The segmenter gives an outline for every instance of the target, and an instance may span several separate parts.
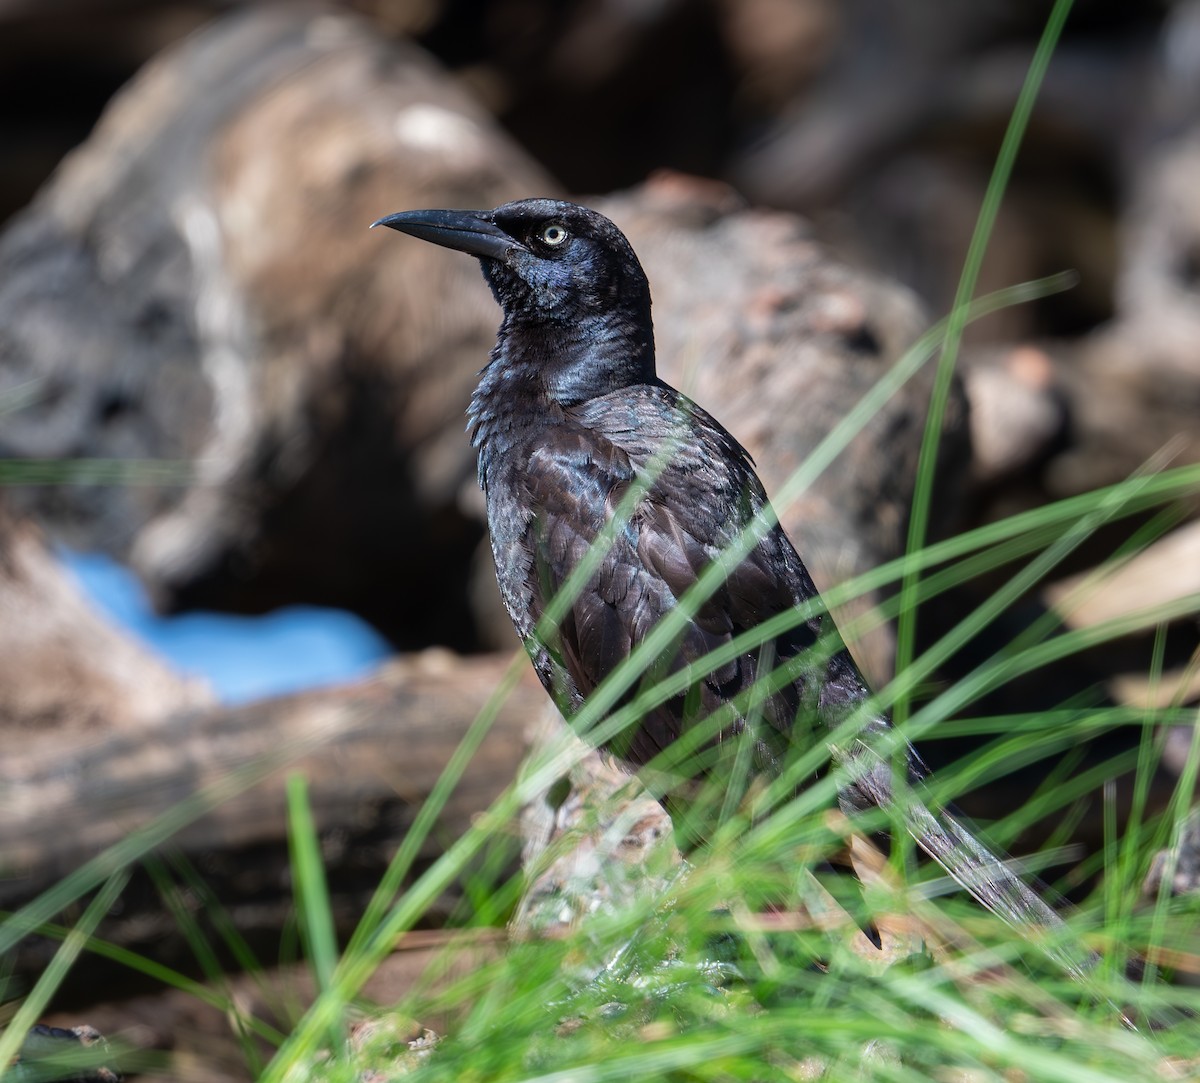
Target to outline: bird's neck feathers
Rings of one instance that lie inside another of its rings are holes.
[[[624,387],[656,382],[653,336],[648,313],[642,318],[619,318],[610,312],[604,316],[536,326],[527,315],[519,321],[506,316],[498,333],[497,341],[475,391],[468,412],[472,442],[480,454],[480,481],[485,483],[488,464],[505,453],[530,428],[549,424],[565,410]]]
[[[653,333],[648,310],[644,314],[606,313],[598,316],[580,315],[536,329],[519,325],[499,330],[497,355],[503,350],[505,363],[521,368],[530,367],[546,401],[559,406],[570,407],[621,388],[656,381]],[[499,358],[494,355],[492,368]]]

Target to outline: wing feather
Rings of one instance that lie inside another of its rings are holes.
[[[573,691],[579,704],[632,650],[695,583],[720,552],[708,538],[727,544],[766,500],[749,466],[738,476],[736,457],[716,455],[708,464],[672,463],[653,481],[559,625],[554,642],[547,645]],[[526,498],[534,509],[526,543],[531,555],[528,587],[536,620],[608,522],[612,520],[644,462],[637,446],[626,447],[609,438],[612,426],[557,427],[532,454],[522,478]],[[753,684],[758,676],[758,652],[750,652],[709,670],[702,659],[735,636],[797,603],[794,593],[773,571],[779,534],[774,531],[731,572],[725,582],[703,602],[662,664],[666,673],[694,667],[701,718]],[[684,696],[657,707],[631,734],[632,746],[622,754],[639,766],[672,743],[684,727]],[[788,687],[773,700],[767,717],[782,739],[792,724],[798,704],[794,690]],[[815,639],[813,629],[803,624],[772,647],[775,663],[807,647]],[[745,507],[745,514],[714,529],[711,508]],[[545,683],[553,665],[538,665]]]

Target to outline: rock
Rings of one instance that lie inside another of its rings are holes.
[[[1068,420],[1066,407],[1051,357],[1035,346],[1023,345],[1007,349],[995,349],[972,358],[964,373],[965,390],[970,403],[971,473],[974,485],[994,485],[1037,466],[1047,458],[1066,437]]]
[[[1164,877],[1170,876],[1165,886],[1167,896],[1200,895],[1200,809],[1194,809],[1188,816],[1181,827],[1179,837],[1173,849],[1160,851],[1155,857],[1142,887],[1143,895],[1151,899],[1157,897],[1162,890]]]
[[[31,1028],[24,1041],[16,1064],[4,1074],[14,1083],[21,1083],[25,1080],[53,1078],[66,1083],[119,1083],[123,1076],[112,1068],[99,1064],[80,1068],[68,1077],[55,1072],[51,1077],[44,1074],[46,1070],[54,1071],[52,1066],[39,1069],[38,1062],[46,1059],[76,1054],[82,1049],[88,1050],[89,1059],[94,1051],[96,1061],[112,1058],[108,1045],[102,1034],[90,1025],[78,1025],[66,1028],[48,1026],[39,1024]]]

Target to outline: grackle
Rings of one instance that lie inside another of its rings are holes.
[[[496,342],[468,411],[502,599],[543,684],[569,717],[748,528],[758,521],[757,537],[683,626],[653,672],[684,677],[685,691],[649,709],[632,728],[608,741],[606,748],[636,772],[722,707],[721,726],[707,743],[708,752],[746,737],[751,771],[777,776],[792,745],[823,741],[845,773],[838,804],[851,816],[875,807],[886,811],[981,904],[1028,933],[1062,928],[1058,915],[950,812],[921,794],[925,768],[913,747],[895,737],[887,714],[870,710],[868,688],[826,614],[801,615],[765,643],[714,663],[705,657],[770,619],[811,606],[818,591],[782,528],[764,516],[769,502],[747,452],[713,417],[656,376],[649,284],[627,239],[607,218],[585,207],[551,199],[528,199],[484,211],[426,210],[391,214],[374,223],[477,257],[503,315]],[[593,570],[553,631],[539,627],[539,618],[623,504],[632,504]],[[1076,953],[1059,951],[1060,962],[1078,974],[1090,965]],[[755,683],[774,671],[777,679],[756,697]],[[896,793],[893,757],[899,760],[904,793]]]

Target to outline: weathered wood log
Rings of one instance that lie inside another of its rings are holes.
[[[338,917],[353,923],[475,716],[501,681],[510,657],[457,658],[445,651],[434,651],[393,661],[369,681],[232,708],[185,710],[115,730],[97,730],[65,742],[56,734],[5,734],[0,775],[0,909],[14,909],[108,847],[207,787],[227,785],[232,775],[263,764],[262,778],[178,830],[166,846],[201,869],[207,888],[245,935],[277,937],[290,909],[285,781],[291,771],[306,776]],[[514,777],[525,751],[530,720],[546,701],[543,690],[524,672],[421,849],[422,866],[460,835]],[[155,959],[178,962],[185,949],[176,923],[145,879],[138,876],[123,895],[121,911],[107,918],[99,935],[128,946],[152,946]],[[37,973],[54,945],[34,938],[15,955],[18,973]],[[204,910],[184,885],[185,905]]]
[[[13,745],[46,737],[60,746],[150,722],[168,713],[211,704],[214,698],[200,681],[181,679],[162,662],[98,614],[48,546],[42,532],[31,523],[17,520],[0,507],[0,748],[11,749]]]
[[[473,380],[493,341],[498,314],[474,266],[428,246],[384,242],[364,226],[390,209],[434,204],[488,206],[511,196],[553,192],[554,185],[424,56],[347,15],[287,7],[239,12],[153,62],[111,105],[91,139],[69,159],[29,211],[0,237],[0,389],[40,380],[41,397],[6,419],[0,450],[14,456],[160,456],[194,463],[195,477],[182,488],[28,489],[19,498],[62,531],[129,556],[163,606],[256,610],[296,600],[354,608],[402,646],[510,644],[469,598],[465,571],[483,531],[463,419]],[[920,328],[921,317],[909,294],[833,260],[792,216],[748,212],[724,188],[667,180],[600,204],[627,227],[651,274],[664,375],[687,386],[751,447],[772,490],[878,378]],[[928,381],[922,377],[891,406],[785,518],[821,581],[831,584],[898,551]],[[956,398],[947,438],[947,491],[961,474],[962,399]],[[877,679],[887,671],[887,643],[869,667]],[[479,595],[496,599],[486,573]]]
[[[19,499],[82,544],[129,556],[163,604],[256,611],[297,599],[355,608],[403,646],[472,644],[462,571],[482,533],[477,519],[458,510],[458,493],[474,471],[461,420],[472,380],[494,337],[495,309],[475,268],[436,251],[384,243],[368,224],[395,207],[451,203],[485,206],[554,186],[445,75],[414,47],[386,40],[350,14],[309,4],[247,9],[215,23],[151,64],[112,102],[94,133],[0,238],[0,393],[35,382],[35,400],[5,418],[0,454],[17,457],[181,458],[196,465],[191,485],[23,490]]]

